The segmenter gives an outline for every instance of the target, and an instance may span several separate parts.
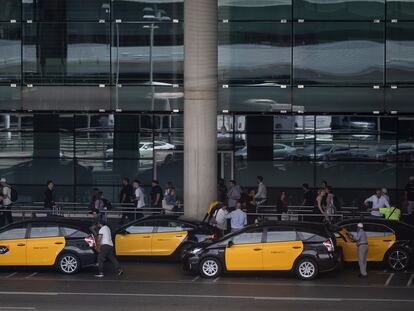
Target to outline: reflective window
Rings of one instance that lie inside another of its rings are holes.
[[[61,225],[60,229],[64,237],[69,238],[84,238],[88,236],[89,234],[83,231],[78,228],[68,227],[69,226],[62,227]]]
[[[218,0],[218,10],[219,20],[259,20],[274,20],[291,19],[291,4],[292,0],[267,0],[263,1],[251,0]]]
[[[122,83],[151,82],[155,85],[164,85],[160,82],[169,83],[180,83],[183,79],[183,56],[184,52],[183,43],[183,24],[157,23],[140,24],[132,23],[115,23],[113,26],[112,51],[113,77],[114,83]]]
[[[0,84],[0,109],[4,111],[11,110],[21,110],[21,91],[19,87],[1,86]]]
[[[219,23],[219,45],[218,49],[219,65],[219,80],[224,83],[289,83],[290,79],[291,53],[291,25],[282,23],[244,23],[232,22],[232,23]]]
[[[25,20],[44,21],[65,21],[63,20],[72,21],[97,21],[101,19],[106,20],[110,20],[110,0],[33,0],[28,1],[23,1],[23,15]]]
[[[59,226],[55,224],[49,223],[33,223],[31,226],[30,234],[30,238],[39,238],[56,237],[60,235]]]
[[[5,240],[24,239],[26,236],[26,226],[22,226],[22,227],[13,228],[2,232],[0,234],[0,240]]]
[[[393,19],[406,20],[414,20],[414,2],[409,0],[387,0],[387,19],[389,20]]]
[[[401,23],[388,23],[387,26],[386,59],[386,79],[388,84],[397,84],[414,83],[414,69],[412,65],[414,62],[414,22],[405,22]]]
[[[0,21],[20,20],[21,18],[21,0],[0,0],[0,8],[1,6],[0,15]]]
[[[182,20],[184,14],[183,10],[184,4],[184,0],[165,0],[161,1],[147,0],[142,0],[138,1],[134,0],[113,0],[113,19],[120,19],[124,21],[171,21],[174,19]]]
[[[126,232],[133,234],[152,233],[157,225],[156,221],[147,221],[145,222],[140,222],[132,225],[126,228]]]
[[[384,25],[380,23],[365,22],[355,22],[351,23],[341,22],[307,22],[303,23],[294,23],[295,40],[293,53],[294,79],[294,84],[318,84],[333,85],[337,84],[358,85],[371,85],[383,83],[384,59]]]
[[[4,23],[0,22],[0,83],[9,82],[13,82],[14,83],[20,81],[21,76],[20,72],[21,68],[21,28],[20,24]]]
[[[386,111],[395,111],[403,113],[409,113],[413,111],[413,108],[411,100],[414,96],[414,87],[403,87],[399,86],[397,89],[387,88],[386,91]]]
[[[331,0],[326,1],[308,0],[294,0],[293,3],[294,19],[317,20],[365,20],[384,19],[385,15],[385,0],[341,0],[335,1]]]
[[[175,221],[160,221],[158,224],[157,232],[159,233],[166,232],[177,232],[190,230],[195,228],[186,224]]]
[[[237,245],[238,244],[250,244],[261,243],[262,241],[262,229],[255,229],[257,230],[253,230],[242,233],[237,235],[232,238],[233,243]]]
[[[327,238],[314,233],[306,232],[298,232],[299,239],[305,242],[322,242],[326,241]],[[337,237],[341,236],[340,235],[339,233]],[[337,235],[337,233],[334,234]]]
[[[29,24],[24,24],[23,33],[24,33],[23,60],[24,83],[73,83],[109,83],[110,63],[110,49],[109,36],[110,28],[108,24],[92,23],[33,23]]]
[[[267,232],[267,238],[266,242],[268,243],[275,242],[282,242],[293,241],[297,240],[296,233],[295,231],[291,230],[285,230],[278,228],[269,228]]]

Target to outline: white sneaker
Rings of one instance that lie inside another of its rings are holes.
[[[96,274],[95,277],[99,278],[103,278],[104,276],[104,274],[102,273],[98,273],[100,274]]]

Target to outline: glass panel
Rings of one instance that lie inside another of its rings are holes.
[[[111,95],[112,96],[111,103],[112,109],[121,109],[124,111],[171,111],[176,110],[183,111],[184,107],[184,97],[183,88],[173,88],[170,86],[134,86],[124,85],[121,87],[113,87]]]
[[[183,9],[184,5],[184,0],[142,0],[138,1],[134,0],[113,0],[113,19],[120,19],[126,21],[170,21],[174,19],[182,20],[184,15]]]
[[[129,233],[133,234],[148,233],[152,233],[154,229],[157,225],[156,221],[145,221],[147,222],[143,222],[132,225],[126,228],[126,231]]]
[[[292,110],[291,101],[291,92],[290,88],[281,88],[276,86],[274,87],[239,87],[219,88],[219,105],[218,110],[220,111],[224,110],[235,111],[248,111],[257,112],[261,111],[272,112],[279,112],[283,110],[288,112]]]
[[[84,238],[88,236],[88,233],[84,232],[77,228],[70,227],[64,226],[66,227],[60,227],[60,229],[62,232],[64,237],[69,238]]]
[[[101,109],[108,110],[110,109],[110,87],[101,88],[97,86],[85,86],[43,86],[23,87],[22,100],[23,109],[28,110],[62,111],[97,111]]]
[[[121,83],[152,82],[156,85],[171,85],[171,83],[179,83],[183,81],[183,63],[184,59],[183,34],[183,24],[157,23],[142,24],[132,23],[115,23],[113,27],[112,52],[113,72],[113,80],[116,84]]]
[[[0,233],[0,240],[5,240],[24,239],[26,236],[26,227],[20,227],[18,228],[14,228]]]
[[[29,180],[24,178],[26,176],[18,176],[20,179],[16,181],[10,181],[16,189],[18,193],[19,198],[18,199],[19,202],[43,202],[44,198],[44,194],[46,187],[46,181],[52,178],[56,181],[54,190],[55,196],[57,202],[75,202],[74,193],[73,180],[70,185],[62,185],[61,181],[58,175],[55,175],[49,171],[47,179],[37,180],[36,184],[30,185],[28,184]],[[16,184],[17,181],[20,184]],[[14,176],[11,177],[15,178]]]
[[[159,182],[162,187],[165,188],[168,182],[172,182],[173,186],[175,187],[178,200],[182,200],[183,196],[183,185],[184,161],[182,152],[159,151],[155,153],[156,165],[156,173],[155,177]]]
[[[219,64],[219,80],[224,83],[268,83],[289,83],[290,79],[291,57],[291,25],[284,23],[219,23],[219,46],[218,50]]]
[[[56,237],[60,235],[59,228],[59,226],[54,224],[49,224],[35,223],[37,224],[32,224],[30,234],[30,238],[41,238],[52,237]]]
[[[101,19],[106,20],[110,20],[110,0],[51,0],[32,0],[28,1],[24,1],[23,12],[24,19],[38,21],[95,21],[95,22]]]
[[[406,20],[413,20],[414,18],[414,1],[410,0],[387,0],[387,19],[389,20],[393,19]]]
[[[300,110],[304,112],[345,112],[343,113],[364,112],[371,113],[374,111],[378,111],[382,112],[384,109],[384,89],[375,89],[371,87],[362,88],[352,87],[307,87],[303,88],[293,88],[293,102],[295,106],[294,109]]]
[[[405,22],[403,23],[388,23],[387,26],[386,65],[386,79],[387,83],[394,84],[414,83],[414,22]]]
[[[0,0],[0,9],[1,7],[0,14],[0,21],[20,20],[21,18],[21,1],[19,0]]]
[[[20,74],[21,66],[21,28],[20,24],[0,23],[0,83],[14,83],[20,81],[21,77],[21,72]]]
[[[293,53],[294,71],[294,84],[322,84],[331,85],[338,84],[361,85],[383,84],[384,58],[384,27],[383,23],[361,22],[311,22],[307,23],[294,23],[295,40]]]
[[[414,113],[414,108],[411,99],[414,98],[414,88],[410,87],[398,87],[398,89],[394,89],[388,88],[386,90],[386,111],[396,111],[402,113]]]
[[[176,232],[193,229],[193,227],[189,226],[179,222],[173,221],[161,221],[158,223],[158,227],[157,232]]]
[[[219,20],[225,20],[223,19],[234,20],[274,20],[291,19],[291,0],[242,0],[218,0],[218,10]]]
[[[0,86],[0,109],[5,111],[10,110],[20,110],[21,108],[21,91],[20,87],[16,87],[16,88],[8,86]]]
[[[400,117],[398,121],[399,128],[398,129],[398,161],[405,162],[414,162],[414,118],[410,117]]]
[[[270,243],[275,242],[280,242],[293,241],[297,240],[295,231],[291,231],[269,228],[267,232],[267,238],[266,242]]]
[[[23,65],[24,79],[25,83],[109,83],[110,71],[110,28],[108,24],[94,23],[73,23],[34,23],[24,24],[23,31],[24,35],[23,56]]]
[[[341,0],[335,1],[331,0],[326,1],[308,0],[295,0],[294,3],[293,12],[294,19],[317,20],[364,20],[385,19],[385,0]]]
[[[252,244],[261,243],[262,239],[262,229],[255,229],[257,230],[242,233],[242,234],[237,235],[232,238],[234,244]]]

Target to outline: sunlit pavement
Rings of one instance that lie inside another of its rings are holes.
[[[373,266],[369,271],[368,279],[359,279],[357,266],[352,265],[338,271],[324,274],[314,281],[299,281],[292,273],[235,273],[227,274],[215,279],[204,279],[183,271],[180,265],[171,263],[122,262],[125,273],[120,277],[115,275],[108,263],[104,279],[95,279],[96,268],[89,268],[76,275],[68,276],[46,269],[0,269],[0,291],[1,301],[0,310],[169,310],[237,310],[241,308],[248,310],[304,310],[414,310],[414,270],[398,273],[387,271],[379,266]]]

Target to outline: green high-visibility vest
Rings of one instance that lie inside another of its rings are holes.
[[[380,213],[384,215],[384,218],[390,220],[394,220],[398,221],[400,219],[401,215],[401,210],[395,207],[388,207],[386,208],[381,208],[379,209]]]

